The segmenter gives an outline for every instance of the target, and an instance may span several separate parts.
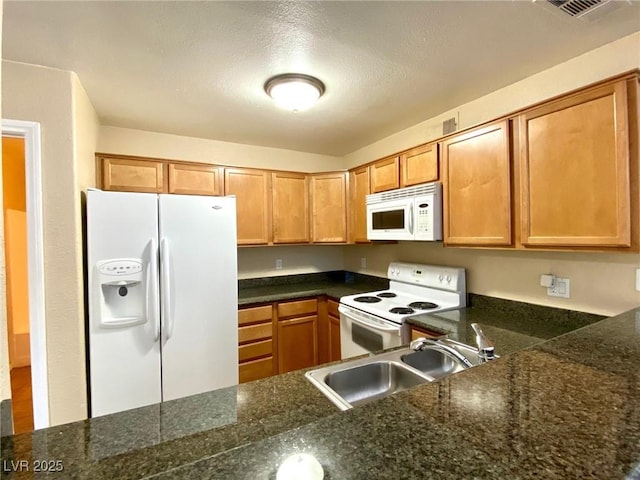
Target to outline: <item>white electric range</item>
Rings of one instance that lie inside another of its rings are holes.
[[[405,319],[417,315],[459,309],[466,306],[466,291],[465,270],[461,268],[393,262],[388,266],[389,289],[341,297],[339,309],[341,322],[341,353],[343,359],[362,354],[402,345],[408,339],[403,337],[403,326]]]

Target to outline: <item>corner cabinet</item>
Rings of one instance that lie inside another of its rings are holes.
[[[521,242],[524,246],[607,247],[631,247],[631,213],[629,145],[629,118],[627,82],[623,80],[596,88],[540,106],[519,115]]]
[[[317,174],[311,176],[311,221],[312,243],[347,243],[347,172],[338,172],[337,173]]]
[[[444,243],[448,245],[491,246],[512,246],[511,191],[511,171],[509,129],[508,119],[484,127],[472,130],[465,133],[447,138],[441,143],[442,161]]]
[[[260,170],[237,168],[224,168],[224,191],[226,195],[236,195],[237,223],[237,239],[238,245],[253,245],[268,244],[269,240],[270,197],[269,176],[268,172]]]
[[[350,207],[349,211],[350,215],[351,243],[363,243],[368,242],[367,233],[366,197],[370,192],[370,182],[369,167],[365,166],[350,171]]]
[[[271,176],[272,190],[272,216],[273,244],[286,243],[309,243],[309,183],[307,175],[287,172],[272,172]]]

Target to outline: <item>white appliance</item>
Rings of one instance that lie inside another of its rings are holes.
[[[370,195],[366,195],[367,221],[367,239],[372,240],[406,240],[429,241],[442,240],[442,183],[434,182]]]
[[[410,340],[403,332],[404,319],[417,315],[459,309],[466,306],[466,292],[465,269],[459,268],[393,262],[388,266],[389,289],[341,297],[339,307],[341,327],[341,354],[343,359],[402,345]],[[455,330],[456,326],[442,325],[446,330]]]
[[[237,315],[237,266],[235,197],[214,197],[111,192],[89,190],[87,194],[87,255],[89,314],[88,328],[91,416],[99,416],[238,384]]]

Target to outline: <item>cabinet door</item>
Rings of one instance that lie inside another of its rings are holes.
[[[166,192],[165,183],[164,164],[160,162],[141,160],[110,158],[102,158],[102,189],[107,190],[150,193],[162,193]]]
[[[328,174],[312,175],[311,180],[312,230],[312,241],[318,243],[346,243],[347,239],[347,188],[346,171]]]
[[[273,215],[272,219],[273,231],[273,243],[300,243],[309,242],[309,226],[308,203],[309,191],[307,175],[287,172],[273,172],[271,176],[273,195]]]
[[[378,161],[370,166],[371,186],[371,193],[375,193],[400,188],[399,173],[399,156],[394,156]]]
[[[521,219],[521,241],[524,245],[593,246],[630,246],[630,205],[628,117],[626,83],[622,82],[605,86],[545,105],[520,115]]]
[[[340,318],[329,314],[328,318],[329,320],[329,345],[330,357],[329,361],[334,361],[341,360],[340,328]]]
[[[286,320],[280,320],[278,323],[278,355],[279,373],[285,373],[291,371],[318,365],[318,355],[317,326],[318,318],[316,314],[308,316]]]
[[[405,187],[438,180],[438,147],[437,143],[432,143],[420,146],[410,150],[401,154],[400,159],[401,187]]]
[[[445,243],[449,245],[508,245],[512,244],[511,219],[511,173],[509,149],[508,120],[497,123],[446,139],[442,144],[443,176],[443,210]]]
[[[222,195],[223,191],[222,184],[223,180],[222,173],[222,168],[214,166],[206,165],[169,164],[169,193],[176,194],[217,195]]]
[[[224,190],[226,195],[235,195],[237,212],[237,236],[239,245],[254,244],[267,244],[269,240],[269,177],[267,172],[258,170],[247,169],[225,168],[225,175]]]
[[[367,235],[366,208],[366,197],[370,192],[370,188],[369,167],[361,167],[350,172],[350,192],[351,196],[349,208],[351,223],[351,241],[355,243],[368,242]]]

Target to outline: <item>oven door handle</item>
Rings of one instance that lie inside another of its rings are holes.
[[[372,323],[365,320],[352,315],[351,315],[349,311],[342,307],[339,307],[339,312],[353,322],[367,328],[384,332],[396,332],[396,333],[400,330],[400,326],[395,326],[385,327],[376,323]]]

